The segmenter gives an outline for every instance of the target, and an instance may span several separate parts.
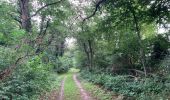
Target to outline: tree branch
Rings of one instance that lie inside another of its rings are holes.
[[[70,24],[69,29],[72,29],[72,27],[78,18],[82,18],[83,19],[81,15],[79,15],[74,18],[73,19],[72,23]]]
[[[19,17],[17,16],[12,15],[14,14],[9,14],[11,17],[12,18],[16,21],[20,23],[21,25],[21,21]]]
[[[107,0],[101,0],[95,5],[95,9],[93,13],[87,17],[83,19],[83,22],[88,19],[94,16],[100,7],[100,5],[106,1]]]
[[[50,19],[48,19],[46,23],[46,25],[44,31],[42,32],[43,38],[44,36],[45,35],[47,30],[50,25]]]
[[[50,3],[45,5],[40,8],[32,15],[31,15],[30,19],[31,18],[37,15],[40,11],[49,6],[57,4],[61,2],[62,1],[64,0],[61,0],[56,2]]]

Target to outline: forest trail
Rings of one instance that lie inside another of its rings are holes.
[[[63,100],[64,98],[64,87],[65,81],[67,77],[65,76],[61,83],[61,87],[58,99],[56,100]]]
[[[85,90],[82,86],[80,80],[77,79],[77,72],[73,71],[71,71],[63,75],[60,76],[63,77],[63,81],[61,83],[60,92],[58,96],[57,100],[95,100],[93,99],[92,98],[89,94],[91,93],[87,93],[89,92]]]
[[[75,74],[74,73],[73,78],[80,91],[81,96],[82,100],[92,100],[92,99],[89,94],[88,92],[87,94],[87,91],[83,89],[83,88],[80,82],[77,78],[77,75]]]

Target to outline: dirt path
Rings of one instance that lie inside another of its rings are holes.
[[[61,87],[59,96],[57,100],[64,100],[64,87],[65,81],[67,77],[65,76],[62,82],[61,83]]]
[[[46,99],[51,100],[97,100],[93,98],[89,95],[91,94],[87,92],[83,87],[80,82],[77,78],[76,72],[72,71],[74,72],[69,72],[60,76],[60,77],[62,80],[60,84],[61,84],[60,87],[61,88],[57,91],[53,91],[49,93],[51,94],[44,95],[44,99],[39,99],[42,100],[48,100]]]
[[[75,73],[73,76],[73,79],[75,82],[80,91],[80,93],[82,100],[92,100],[92,97],[90,97],[89,93],[86,93],[88,92],[84,90],[80,82],[77,78],[77,75]]]

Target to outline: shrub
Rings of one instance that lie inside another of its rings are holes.
[[[64,57],[59,57],[59,59],[57,59],[54,65],[55,67],[54,68],[57,73],[64,73],[68,72],[69,68],[70,68],[74,65],[72,65],[72,60],[68,58],[67,59],[64,55]]]
[[[7,68],[13,63],[14,63],[14,60],[16,56],[15,51],[9,48],[3,47],[0,46],[0,56],[1,54],[0,59],[0,71],[1,71]]]
[[[10,79],[4,80],[4,81],[0,83],[0,98],[2,98],[7,99],[7,100],[11,98],[15,100],[33,100],[37,99],[40,94],[44,91],[47,91],[51,89],[49,88],[52,88],[55,79],[56,79],[50,71],[51,65],[49,64],[43,64],[43,62],[41,60],[41,56],[35,56],[24,64],[18,66],[9,78]]]

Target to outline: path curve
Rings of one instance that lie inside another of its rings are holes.
[[[66,78],[66,76],[65,76],[61,83],[61,87],[59,97],[57,100],[64,100],[64,86]]]
[[[92,100],[92,99],[89,95],[83,88],[81,85],[80,81],[77,79],[77,75],[75,74],[74,73],[73,78],[74,80],[78,88],[79,88],[82,100]]]

